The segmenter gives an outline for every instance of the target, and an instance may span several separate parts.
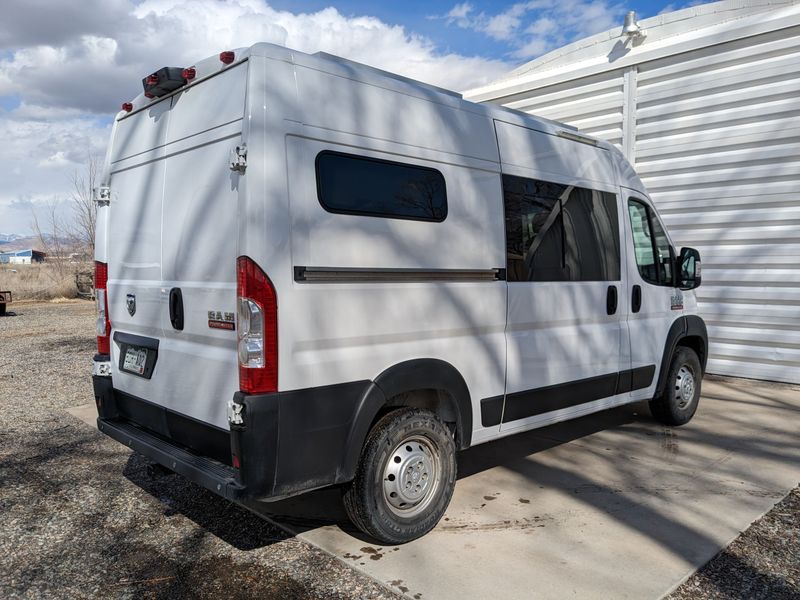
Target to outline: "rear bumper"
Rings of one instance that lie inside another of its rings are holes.
[[[245,488],[237,481],[236,470],[226,465],[190,452],[125,421],[111,421],[98,418],[97,422],[99,430],[124,445],[196,483],[230,500],[238,500],[245,497]]]
[[[232,426],[226,431],[173,412],[162,406],[136,398],[114,389],[111,377],[94,375],[93,379],[99,430],[157,463],[230,500],[276,500],[352,479],[360,449],[359,432],[365,425],[360,409],[366,398],[375,393],[375,386],[369,380],[306,390],[259,395],[234,394],[234,402],[241,405],[242,424]],[[234,454],[238,458],[239,468],[232,467]]]

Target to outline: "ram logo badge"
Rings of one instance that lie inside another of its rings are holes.
[[[683,310],[684,306],[683,305],[683,294],[680,290],[676,290],[671,297],[671,310]]]
[[[126,301],[127,311],[132,318],[136,312],[136,299],[135,294],[127,294]]]
[[[208,325],[210,328],[227,330],[231,331],[235,330],[235,317],[233,312],[212,311],[208,311]]]

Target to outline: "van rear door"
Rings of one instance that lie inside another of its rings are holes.
[[[226,405],[239,386],[234,318],[236,299],[236,251],[239,174],[229,169],[231,150],[243,144],[242,133],[248,62],[243,62],[121,121],[119,128],[131,132],[114,139],[122,154],[126,137],[144,137],[151,146],[141,156],[119,159],[113,164],[110,185],[112,193],[109,234],[109,308],[112,325],[112,372],[115,389],[180,414],[227,430]],[[156,355],[151,373],[125,367],[127,349],[149,345],[148,355]],[[149,339],[130,338],[131,334]]]

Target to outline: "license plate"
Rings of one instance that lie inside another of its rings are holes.
[[[144,375],[148,352],[147,348],[135,346],[128,346],[125,353],[122,369],[126,371],[140,375]]]

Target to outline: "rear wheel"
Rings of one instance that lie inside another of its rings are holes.
[[[431,411],[413,408],[402,408],[383,416],[371,431],[363,448],[355,478],[345,491],[343,498],[345,508],[351,520],[360,530],[385,544],[405,543],[424,535],[436,525],[446,510],[454,489],[456,473],[455,443],[449,430]]]
[[[0,303],[0,316],[4,316],[6,313],[6,304],[4,303]]]
[[[654,417],[663,424],[675,426],[686,424],[692,418],[698,408],[701,386],[702,370],[698,356],[691,348],[679,346],[676,350],[671,361],[664,391],[662,395],[650,401],[650,408]]]

